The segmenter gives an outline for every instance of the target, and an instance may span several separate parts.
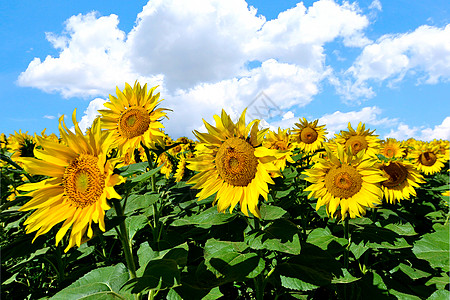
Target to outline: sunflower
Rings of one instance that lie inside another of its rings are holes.
[[[185,176],[186,166],[186,155],[182,153],[181,155],[180,153],[179,159],[174,177],[176,182],[180,182],[183,178]]]
[[[151,148],[163,138],[165,134],[159,129],[165,127],[158,121],[162,118],[166,116],[165,108],[155,108],[163,99],[159,100],[160,93],[153,95],[154,90],[158,87],[154,87],[147,91],[147,83],[141,88],[140,84],[136,81],[133,88],[127,82],[123,92],[116,88],[117,98],[111,95],[109,96],[110,101],[105,103],[106,110],[99,110],[101,117],[101,124],[102,128],[113,132],[113,138],[116,142],[115,146],[123,153],[131,152],[140,145],[141,141],[147,147]]]
[[[105,232],[104,214],[110,207],[107,202],[107,198],[121,198],[114,189],[115,185],[122,183],[124,179],[117,174],[113,174],[113,166],[106,156],[113,140],[112,135],[101,130],[98,117],[85,136],[81,131],[76,120],[76,109],[72,116],[75,127],[75,134],[66,127],[62,116],[59,120],[59,129],[61,137],[64,143],[60,144],[37,136],[38,142],[43,148],[34,150],[35,158],[20,158],[25,170],[30,173],[44,175],[50,177],[36,183],[28,183],[17,188],[33,198],[19,209],[23,211],[35,210],[25,222],[27,234],[37,230],[34,240],[39,236],[46,233],[57,224],[64,221],[56,235],[56,246],[71,226],[71,230],[68,245],[65,252],[75,245],[80,246],[86,232],[89,239],[93,236],[92,222],[98,223],[100,229]]]
[[[1,133],[0,138],[0,149],[6,149],[7,147],[8,142],[7,141],[6,135],[3,133]]]
[[[57,143],[59,142],[59,138],[58,137],[55,133],[50,133],[52,134],[48,135],[45,133],[46,129],[44,129],[41,133],[41,137],[45,139],[53,141]]]
[[[388,138],[385,140],[381,141],[379,150],[379,154],[380,154],[387,158],[402,158],[405,154],[405,150],[401,145],[401,143],[396,140],[392,138]]]
[[[208,133],[193,132],[200,142],[196,147],[195,157],[187,160],[187,169],[200,172],[192,177],[187,183],[194,184],[193,188],[202,189],[197,195],[199,201],[216,193],[214,204],[217,203],[218,211],[223,212],[229,207],[231,213],[238,202],[242,212],[248,216],[248,210],[255,216],[260,217],[258,206],[259,196],[262,195],[267,201],[268,183],[274,184],[270,174],[279,177],[280,173],[273,163],[280,151],[262,146],[263,139],[268,129],[258,131],[259,120],[255,120],[245,125],[245,109],[235,125],[228,114],[222,109],[221,117],[215,114],[214,118],[216,123],[215,127],[204,121]]]
[[[10,158],[14,161],[21,157],[33,157],[33,151],[36,145],[36,141],[34,137],[28,134],[28,131],[24,133],[19,129],[19,132],[15,132],[9,136],[7,143],[7,150],[14,153]],[[18,165],[21,165],[20,161]]]
[[[376,160],[367,155],[364,150],[360,151],[354,156],[350,147],[346,149],[340,143],[335,146],[336,152],[332,151],[328,145],[324,146],[327,153],[326,158],[317,158],[312,168],[303,172],[306,176],[305,180],[313,184],[303,190],[310,192],[308,198],[317,198],[316,211],[325,204],[327,213],[334,217],[339,205],[340,207],[340,214],[344,220],[348,212],[350,218],[360,217],[365,214],[366,207],[372,208],[381,203],[381,199],[383,195],[379,183],[387,179],[376,166]]]
[[[277,133],[273,131],[269,130],[263,142],[263,146],[270,149],[275,149],[280,151],[280,157],[273,162],[276,167],[282,171],[284,170],[286,165],[286,161],[291,163],[295,163],[294,162],[291,157],[295,148],[294,144],[290,142],[290,134],[288,133],[288,129],[282,130],[279,127]]]
[[[418,170],[423,173],[427,175],[431,175],[439,172],[445,166],[446,158],[441,153],[438,145],[434,145],[430,143],[424,143],[420,144],[417,144],[415,150],[411,151],[410,157]]]
[[[309,122],[304,118],[299,120],[300,123],[294,123],[298,128],[292,129],[292,136],[294,145],[303,151],[307,153],[311,153],[316,151],[321,148],[325,140],[325,136],[327,133],[325,130],[325,125],[317,126],[318,120],[311,122]]]
[[[381,185],[384,193],[384,197],[388,203],[394,204],[398,201],[405,199],[409,199],[411,195],[416,196],[415,188],[419,187],[421,183],[426,183],[423,177],[410,162],[406,161],[397,160],[384,163],[380,165],[380,169],[388,176],[388,179],[382,182]]]
[[[361,150],[366,150],[366,154],[370,156],[374,156],[378,153],[378,149],[380,141],[378,138],[378,135],[373,134],[375,130],[371,131],[369,129],[365,130],[365,124],[359,123],[357,128],[358,129],[354,130],[349,121],[348,126],[348,131],[342,131],[338,134],[335,134],[335,142],[344,145],[346,148],[350,146],[354,155]]]
[[[447,160],[449,160],[450,153],[450,149],[449,148],[450,142],[447,140],[436,140],[436,139],[430,142],[430,144],[438,146],[438,152]]]

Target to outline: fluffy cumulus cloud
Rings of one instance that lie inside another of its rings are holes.
[[[428,127],[420,127],[414,126],[410,127],[409,125],[402,123],[399,124],[396,129],[393,129],[385,136],[395,138],[399,140],[404,140],[410,138],[415,138],[420,140],[429,141],[436,139],[441,139],[450,140],[450,117],[446,117],[441,124],[437,125],[432,128]]]
[[[375,42],[365,46],[361,54],[346,72],[344,80],[336,82],[338,87],[338,91],[348,100],[360,99],[362,97],[370,98],[375,94],[370,86],[371,82],[387,82],[390,87],[403,80],[406,75],[416,75],[418,83],[434,84],[443,81],[449,82],[450,78],[450,24],[442,28],[424,25],[409,33],[384,35]]]
[[[103,104],[107,101],[104,99],[100,98],[96,98],[90,102],[83,115],[79,123],[79,126],[82,131],[83,132],[92,125],[93,120],[98,116],[100,115],[98,111],[98,110],[102,109],[106,109],[105,108]]]
[[[99,16],[95,13],[73,16],[66,21],[64,30],[61,34],[47,33],[47,39],[60,53],[56,56],[48,56],[43,60],[35,58],[17,80],[20,85],[38,88],[47,92],[59,92],[65,97],[105,97],[117,87],[122,88],[125,81],[132,83],[136,80],[159,86],[159,90],[165,99],[164,106],[174,109],[171,119],[166,123],[169,134],[188,135],[191,129],[201,127],[201,117],[210,118],[224,107],[231,113],[236,114],[249,105],[262,90],[279,108],[286,109],[305,106],[320,92],[321,84],[332,73],[332,69],[326,65],[325,44],[339,39],[345,47],[361,47],[371,42],[362,33],[368,25],[368,18],[362,14],[357,5],[346,2],[339,4],[331,0],[319,0],[307,8],[301,3],[279,14],[277,18],[267,21],[243,0],[195,0],[188,3],[182,0],[152,0],[147,3],[137,17],[135,27],[127,34],[118,28],[119,20],[117,15]],[[255,63],[250,69],[249,64]]]
[[[161,81],[154,77],[146,78],[132,70],[130,63],[125,57],[127,47],[125,42],[126,34],[117,27],[119,22],[118,16],[114,15],[98,17],[96,13],[92,12],[85,15],[80,14],[69,18],[65,23],[65,31],[60,35],[52,33],[47,33],[46,38],[54,47],[60,51],[58,57],[47,56],[42,62],[40,58],[35,58],[30,63],[27,69],[18,77],[18,84],[22,86],[29,86],[38,88],[46,92],[59,92],[65,97],[102,95],[114,89],[116,85],[125,81],[133,81],[140,78],[150,80]]]

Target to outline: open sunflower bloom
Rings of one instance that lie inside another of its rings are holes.
[[[416,168],[421,172],[427,175],[431,175],[440,172],[442,168],[444,168],[447,158],[442,154],[438,145],[434,145],[430,143],[417,143],[415,149],[411,153],[409,157],[412,161]]]
[[[325,140],[325,136],[327,133],[325,130],[325,125],[318,126],[318,119],[312,122],[308,122],[305,117],[304,119],[299,119],[300,123],[294,123],[298,127],[292,130],[292,140],[296,147],[297,147],[306,153],[311,153],[321,149],[323,144]]]
[[[248,210],[255,216],[260,217],[258,206],[260,194],[266,201],[269,190],[268,184],[274,184],[271,176],[280,176],[279,170],[273,163],[279,154],[278,150],[265,148],[261,145],[268,129],[258,130],[259,120],[255,120],[245,125],[245,109],[235,125],[223,109],[221,116],[215,115],[216,127],[204,121],[208,133],[193,132],[200,142],[196,147],[195,157],[187,160],[187,169],[200,172],[190,179],[187,184],[195,184],[193,188],[202,190],[197,194],[198,200],[204,199],[216,193],[214,204],[217,203],[218,211],[222,212],[229,208],[231,213],[238,202],[242,212],[248,216]]]
[[[404,199],[408,199],[412,196],[416,196],[415,188],[419,187],[421,183],[426,183],[423,177],[410,162],[398,160],[381,164],[380,168],[388,177],[388,179],[382,182],[381,186],[383,190],[386,201],[392,204]]]
[[[114,186],[123,182],[123,178],[117,174],[113,174],[113,167],[106,157],[109,147],[113,141],[110,134],[101,131],[98,117],[85,136],[81,131],[76,120],[75,110],[72,117],[75,128],[75,134],[66,127],[62,116],[59,120],[59,129],[62,140],[62,144],[37,136],[38,142],[43,148],[34,150],[35,158],[21,158],[24,168],[28,173],[48,176],[48,178],[36,183],[28,183],[20,186],[19,190],[26,192],[33,198],[19,209],[23,211],[35,210],[24,223],[28,234],[37,231],[34,240],[40,235],[47,233],[50,229],[59,223],[64,221],[56,235],[56,246],[71,227],[68,245],[65,250],[66,252],[75,245],[80,246],[82,242],[93,236],[92,222],[97,223],[101,230],[105,232],[104,214],[111,207],[107,204],[107,199],[115,198],[120,199],[120,195],[114,190]]]
[[[290,140],[290,134],[288,133],[288,129],[283,130],[279,127],[277,132],[269,130],[263,142],[263,146],[270,149],[275,149],[280,151],[280,157],[273,162],[276,167],[282,171],[286,168],[286,162],[294,163],[292,157],[295,146]]]
[[[116,88],[117,97],[109,96],[110,101],[103,105],[109,109],[99,110],[101,116],[101,124],[102,128],[112,132],[113,138],[116,142],[115,144],[123,154],[130,152],[139,147],[141,141],[146,147],[153,148],[155,144],[162,140],[164,133],[159,129],[164,127],[159,121],[166,116],[165,108],[155,108],[162,100],[159,93],[153,94],[154,90],[158,87],[154,87],[147,91],[147,83],[141,88],[140,83],[136,82],[132,88],[127,82],[123,92]]]
[[[338,150],[333,151],[326,144],[324,147],[327,153],[326,158],[317,158],[312,168],[305,171],[306,181],[313,183],[303,190],[310,192],[307,198],[317,198],[316,211],[325,204],[328,215],[335,216],[338,208],[340,205],[340,214],[343,220],[346,218],[347,214],[352,218],[364,216],[367,207],[372,208],[381,203],[383,193],[379,184],[387,179],[382,173],[376,165],[376,161],[367,155],[364,150],[360,151],[354,156],[350,147],[345,150],[343,145],[338,144],[334,147]]]
[[[381,141],[379,151],[379,153],[387,158],[401,158],[405,156],[405,148],[402,147],[401,143],[392,138],[388,138],[385,140]]]
[[[356,130],[352,128],[350,121],[348,124],[348,131],[342,131],[338,134],[335,134],[335,138],[334,141],[345,146],[345,148],[350,147],[354,155],[363,149],[370,156],[375,156],[378,154],[380,141],[377,135],[374,134],[375,130],[365,129],[365,125],[361,121],[358,125]]]

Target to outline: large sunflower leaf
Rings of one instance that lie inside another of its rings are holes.
[[[247,236],[246,239],[247,242],[250,247],[257,250],[264,249],[282,252],[290,254],[298,255],[300,253],[301,247],[299,238],[298,234],[298,230],[295,224],[289,221],[280,219],[274,222],[266,228],[260,231],[255,232]]]
[[[221,277],[225,281],[245,280],[245,278],[252,278],[258,275],[264,267],[264,261],[261,260],[256,253],[250,253],[244,252],[249,246],[242,242],[237,242],[221,241],[213,239],[209,239],[206,243],[204,249],[205,264],[208,270],[215,274],[217,277]]]
[[[191,216],[178,219],[171,223],[171,226],[175,226],[194,225],[205,228],[209,228],[210,226],[224,224],[229,222],[236,218],[237,214],[221,213],[218,212],[216,207],[211,207],[198,214]]]
[[[416,257],[428,261],[433,268],[440,268],[447,273],[450,270],[449,265],[449,250],[450,246],[449,237],[449,225],[445,225],[435,224],[434,226],[435,232],[423,235],[421,239],[415,242],[414,246],[412,250]]]
[[[276,268],[280,278],[282,286],[291,289],[305,291],[315,289],[320,286],[324,286],[332,283],[333,278],[343,277],[341,265],[336,260],[325,251],[314,245],[308,244],[303,244],[300,255],[295,256],[286,262],[281,264]]]
[[[173,259],[155,259],[148,262],[143,273],[141,277],[129,280],[124,286],[123,289],[127,291],[129,290],[133,293],[138,293],[149,290],[154,289],[160,289],[160,290],[178,286],[180,283],[180,272],[177,265],[177,261]]]
[[[61,300],[72,299],[133,299],[132,295],[128,293],[120,292],[119,291],[122,285],[128,280],[129,276],[128,269],[121,263],[114,266],[99,268],[91,271],[67,287],[60,291],[51,298],[52,300],[63,299]]]

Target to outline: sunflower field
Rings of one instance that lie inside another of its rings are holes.
[[[0,229],[1,265],[1,299],[361,299],[449,299],[449,140],[430,141],[381,139],[363,123],[327,138],[326,124],[300,119],[293,128],[273,130],[261,128],[259,120],[245,121],[246,110],[235,121],[224,111],[214,117],[215,125],[204,121],[205,132],[194,131],[195,141],[185,137],[173,139],[164,132],[164,120],[171,110],[159,107],[163,102],[155,87],[149,89],[136,82],[110,96],[99,116],[85,132],[80,131],[74,110],[72,117],[73,127],[65,124],[64,117],[59,118],[59,134],[30,134],[20,131],[1,135],[0,165],[1,173]]]

